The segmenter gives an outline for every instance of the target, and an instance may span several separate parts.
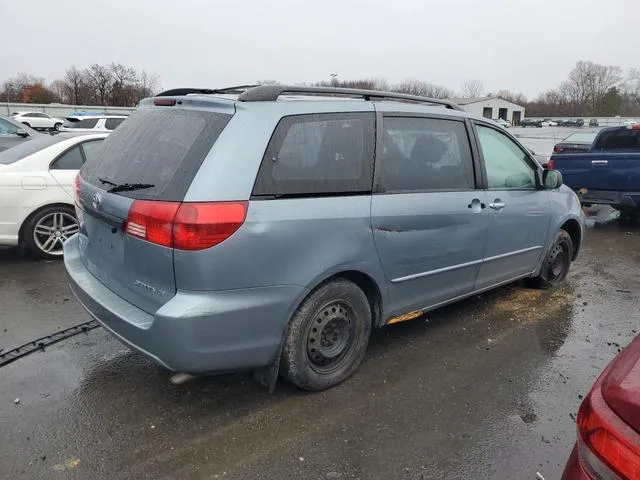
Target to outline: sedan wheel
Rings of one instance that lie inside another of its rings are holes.
[[[60,129],[62,125],[61,123],[57,123],[55,124],[53,129],[56,131],[60,131]]]
[[[25,240],[30,250],[43,258],[61,258],[63,254],[63,245],[66,240],[79,231],[79,225],[72,209],[67,207],[48,207],[35,215],[29,222],[25,230]]]

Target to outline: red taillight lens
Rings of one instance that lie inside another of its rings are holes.
[[[175,218],[174,227],[174,242],[175,248],[185,250],[199,250],[208,248],[219,244],[231,236],[242,226],[246,217],[248,202],[222,202],[218,203],[182,203]]]
[[[81,175],[77,174],[74,181],[74,194],[76,205],[77,203],[80,207],[80,194],[79,196],[80,190],[80,176]]]
[[[592,391],[580,407],[577,420],[580,457],[581,465],[593,478],[604,479],[640,480],[640,435],[615,414],[606,403],[601,393],[600,387],[597,383]]]
[[[548,169],[554,169],[555,167],[555,160],[553,159],[551,159],[547,162],[546,167]]]
[[[221,243],[232,235],[241,227],[245,220],[249,202],[184,203],[146,201],[136,200],[130,209],[125,226],[125,232],[130,235],[160,245],[183,250],[199,250],[209,248]]]
[[[553,149],[554,152],[556,153],[560,153],[564,151],[564,148],[558,145],[555,145]]]
[[[132,236],[143,239],[156,244],[169,247],[173,247],[173,221],[180,206],[180,203],[170,202],[160,202],[135,200],[129,211],[125,226],[125,232]]]

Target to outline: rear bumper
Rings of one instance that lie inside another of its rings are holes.
[[[592,480],[590,476],[583,470],[579,462],[577,444],[573,449],[565,467],[562,477],[562,480]]]
[[[630,208],[636,208],[640,207],[640,192],[626,192],[599,190],[588,190],[582,193],[579,191],[576,192],[582,204],[604,204],[613,205]]]
[[[148,356],[172,371],[199,374],[224,372],[258,368],[271,364],[276,357],[286,324],[306,290],[297,286],[279,286],[211,292],[178,291],[173,298],[152,315],[143,311],[111,291],[91,274],[81,262],[77,235],[65,243],[64,258],[71,289],[86,310],[108,330],[128,346]]]

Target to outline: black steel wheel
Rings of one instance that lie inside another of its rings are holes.
[[[282,356],[281,373],[291,382],[303,389],[311,391],[323,390],[335,386],[353,374],[357,369],[365,355],[371,330],[371,310],[367,297],[361,289],[350,281],[338,278],[325,283],[312,292],[303,302],[294,315],[287,328]]]
[[[569,234],[565,230],[560,230],[555,239],[545,258],[538,276],[530,279],[532,286],[539,288],[547,288],[559,285],[564,281],[569,271],[573,256],[574,249],[572,240]]]

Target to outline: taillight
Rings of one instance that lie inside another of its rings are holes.
[[[546,167],[548,169],[554,169],[555,167],[555,163],[556,163],[554,159],[551,159],[547,162]]]
[[[248,202],[221,202],[219,203],[185,203],[181,204],[174,221],[174,242],[175,248],[185,250],[199,250],[208,248],[219,244],[231,236],[241,227],[245,220],[248,206]]]
[[[125,226],[125,232],[130,235],[160,245],[183,250],[199,250],[209,248],[221,243],[232,235],[241,227],[245,220],[248,206],[248,202],[185,203],[135,200],[130,209]]]
[[[564,148],[558,145],[555,145],[553,149],[554,152],[556,153],[560,153],[564,151]]]
[[[77,174],[74,181],[74,194],[76,205],[77,203],[80,207],[80,176],[81,175]]]
[[[578,427],[578,442],[581,466],[594,478],[600,480],[618,479],[625,480],[640,480],[640,435],[615,414],[606,403],[602,396],[599,381],[590,394],[585,399],[579,410],[577,421]]]

